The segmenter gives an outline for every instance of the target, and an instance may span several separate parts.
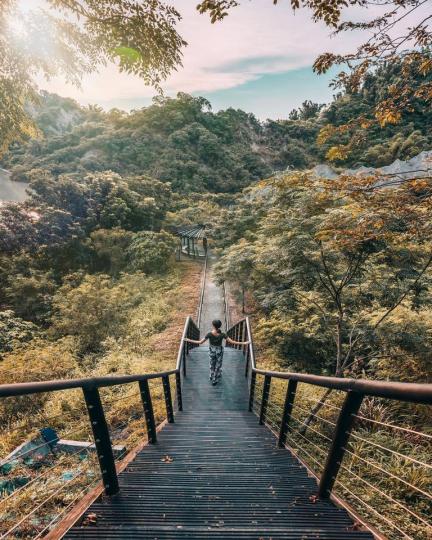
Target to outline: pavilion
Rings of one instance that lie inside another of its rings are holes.
[[[205,225],[199,224],[177,228],[177,233],[180,238],[181,252],[192,257],[205,257],[206,253],[206,249],[207,239],[205,231]]]

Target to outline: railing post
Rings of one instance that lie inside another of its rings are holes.
[[[350,390],[347,394],[339,415],[335,429],[332,442],[326,461],[325,467],[320,480],[318,495],[322,498],[328,498],[331,493],[345,453],[345,448],[348,442],[355,418],[352,416],[357,414],[360,408],[364,395]]]
[[[244,321],[241,321],[240,326],[239,339],[240,337],[239,341],[244,341]],[[242,344],[239,348],[243,353],[244,355],[244,347]]]
[[[162,377],[163,387],[163,389],[165,400],[167,415],[168,423],[174,423],[174,418],[172,401],[170,385],[169,378],[170,377],[166,375]]]
[[[250,357],[250,353],[249,346],[246,346],[245,363],[245,375],[246,379],[248,377],[249,363]]]
[[[181,411],[183,410],[182,397],[181,378],[180,372],[176,372],[175,376],[176,380],[176,386],[177,400],[178,410]]]
[[[96,449],[106,495],[114,495],[119,492],[119,487],[115,462],[109,432],[100,397],[99,392],[97,388],[83,388],[84,397],[87,408],[95,442]]]
[[[267,375],[265,375],[264,381],[262,398],[260,416],[259,420],[259,424],[264,424],[268,401],[270,389],[271,380],[271,376]]]
[[[185,349],[186,349],[186,342],[183,342],[182,353],[182,362],[183,372],[183,376],[186,377],[186,359],[187,353]]]
[[[286,394],[285,401],[278,442],[278,446],[282,448],[285,447],[289,425],[290,420],[297,387],[297,380],[290,379],[288,383]]]
[[[139,387],[144,410],[148,436],[148,443],[153,444],[157,442],[156,428],[151,396],[149,388],[149,384],[147,380],[142,380],[144,381],[139,381]]]
[[[250,392],[249,397],[249,404],[248,408],[249,412],[253,412],[253,406],[255,389],[256,383],[256,374],[253,370],[251,376]]]

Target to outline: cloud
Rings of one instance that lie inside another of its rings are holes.
[[[191,93],[213,93],[235,88],[267,76],[295,71],[312,65],[315,58],[325,50],[343,54],[354,49],[365,36],[357,33],[346,33],[335,38],[330,35],[330,30],[322,23],[313,23],[310,12],[305,8],[293,13],[289,2],[279,2],[275,7],[270,0],[243,1],[241,6],[232,10],[229,16],[219,23],[211,24],[208,16],[200,15],[196,10],[197,0],[184,0],[179,8],[183,17],[178,30],[188,43],[184,51],[183,66],[178,68],[163,85],[164,91],[170,96],[180,91]],[[115,65],[109,65],[98,73],[86,76],[83,80],[82,89],[77,89],[56,78],[49,82],[41,81],[42,87],[65,96],[73,97],[83,104],[98,103],[106,107],[118,106],[129,108],[149,101],[155,93],[154,89],[145,86],[139,77],[119,73]],[[348,8],[345,18],[364,19],[365,10],[357,8]],[[367,10],[368,17],[375,16],[382,7]]]
[[[321,24],[312,23],[309,12],[303,10],[294,14],[287,3],[274,6],[270,1],[259,0],[244,3],[233,11],[223,22],[211,25],[208,16],[201,15],[195,10],[196,0],[188,0],[181,9],[183,18],[179,26],[179,31],[189,44],[184,51],[183,66],[171,75],[163,86],[166,94],[174,94],[180,91],[194,93],[212,92],[236,87],[269,74],[280,73],[311,65],[315,57],[326,48],[341,50],[342,44],[330,39],[328,28]],[[81,89],[74,88],[57,77],[49,81],[39,81],[42,87],[65,96],[73,97],[83,104],[98,103],[107,106],[117,103],[127,104],[128,99],[132,102],[140,98],[151,98],[155,93],[153,89],[145,86],[139,77],[119,73],[115,65],[109,65],[98,73],[86,76],[83,80]]]

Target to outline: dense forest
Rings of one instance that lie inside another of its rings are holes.
[[[84,14],[80,3],[56,0],[50,3],[92,21],[73,30],[63,51],[77,65],[53,65],[43,55],[38,61],[27,47],[17,63],[12,45],[0,35],[0,62],[10,62],[9,84],[0,83],[0,138],[0,166],[11,172],[11,180],[29,186],[27,201],[0,204],[0,384],[28,381],[159,371],[173,365],[184,315],[195,312],[202,266],[191,260],[178,262],[176,227],[192,224],[206,224],[211,252],[217,259],[213,275],[231,291],[238,311],[251,315],[260,367],[332,376],[431,383],[432,321],[432,241],[430,168],[411,178],[379,172],[353,176],[347,169],[385,166],[397,159],[407,160],[432,147],[432,63],[424,31],[411,58],[393,55],[358,72],[371,49],[350,57],[351,78],[344,74],[330,104],[306,102],[280,119],[260,120],[248,112],[231,108],[215,112],[206,98],[180,93],[175,97],[156,96],[151,106],[129,112],[82,106],[72,100],[36,90],[25,72],[61,73],[76,77],[114,59],[124,72],[137,74],[156,88],[180,60],[181,39],[172,25],[181,15],[156,0],[149,3],[160,15],[153,19],[138,9],[135,21],[128,11],[132,3],[87,0]],[[389,515],[401,534],[389,538],[427,539],[432,481],[430,459],[431,422],[429,409],[422,405],[366,398],[351,447],[350,472],[395,498],[396,504],[362,485],[355,490],[370,507],[362,515],[390,536]],[[64,497],[55,498],[56,489],[81,463],[81,455],[58,461],[54,454],[0,464],[0,489],[4,511],[0,534],[16,525],[24,514],[32,516],[35,501],[53,495],[49,505],[21,527],[16,538],[29,538],[50,526],[52,517],[98,480],[94,472],[73,483]],[[0,400],[1,458],[26,440],[37,437],[43,424],[76,441],[92,441],[81,393],[75,390]],[[301,440],[291,433],[292,449],[326,460],[323,439],[331,443],[342,394],[304,385],[297,398]],[[139,394],[123,387],[104,390],[103,401],[113,441],[131,448],[146,437]],[[222,20],[237,0],[203,0],[198,9]],[[327,11],[336,5],[336,21],[345,2],[291,2],[311,8],[316,19],[333,20]],[[340,173],[331,179],[321,178],[311,169],[327,162]],[[157,420],[164,418],[162,389],[152,385]],[[285,386],[272,385],[273,401],[283,410]],[[136,30],[136,48],[115,46]],[[343,471],[339,476],[350,488],[359,483]],[[347,490],[343,495],[356,509],[361,508]],[[142,43],[144,26],[155,41]],[[84,459],[96,469],[95,456]],[[397,7],[418,4],[400,0]],[[41,471],[52,482],[38,479]]]
[[[371,118],[377,105],[402,76],[400,64],[394,63],[368,76],[363,86],[356,93],[348,89],[338,94],[330,104],[324,105],[305,101],[300,109],[291,111],[287,119],[260,121],[252,115],[240,110],[229,109],[213,113],[209,101],[182,93],[175,98],[157,98],[152,106],[128,113],[118,110],[104,111],[96,107],[82,108],[71,100],[48,94],[42,95],[40,105],[31,109],[41,136],[24,144],[15,144],[3,159],[2,166],[12,171],[14,180],[28,181],[30,170],[43,168],[56,176],[63,174],[78,174],[108,170],[127,175],[146,174],[163,182],[170,182],[173,190],[179,192],[237,192],[254,181],[270,176],[273,171],[289,169],[306,169],[328,160],[341,167],[386,166],[396,159],[408,159],[431,147],[432,112],[425,100],[417,99],[410,110],[403,112],[398,124],[364,126],[364,122]]]

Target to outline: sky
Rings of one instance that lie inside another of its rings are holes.
[[[308,10],[303,9],[293,13],[288,0],[282,0],[274,7],[272,0],[244,0],[241,6],[232,10],[222,22],[211,24],[208,15],[200,15],[196,9],[197,0],[170,0],[183,16],[178,31],[189,44],[184,50],[183,65],[162,85],[166,95],[174,95],[178,92],[185,92],[206,97],[212,103],[214,111],[232,106],[253,113],[260,119],[273,118],[286,118],[291,110],[300,106],[306,98],[323,104],[331,100],[333,92],[328,85],[334,73],[321,76],[315,75],[312,70],[313,61],[321,52],[328,51],[343,53],[352,50],[359,41],[359,36],[351,33],[336,38],[331,36],[329,28],[322,23],[313,23]],[[49,91],[73,98],[82,104],[97,104],[107,109],[115,107],[127,110],[139,108],[150,104],[155,92],[152,88],[146,87],[138,77],[119,73],[115,65],[109,65],[98,73],[84,77],[81,90],[69,85],[62,80],[40,81],[40,86]],[[358,14],[351,7],[347,16],[357,18]],[[32,5],[40,4],[44,0],[32,0]]]

